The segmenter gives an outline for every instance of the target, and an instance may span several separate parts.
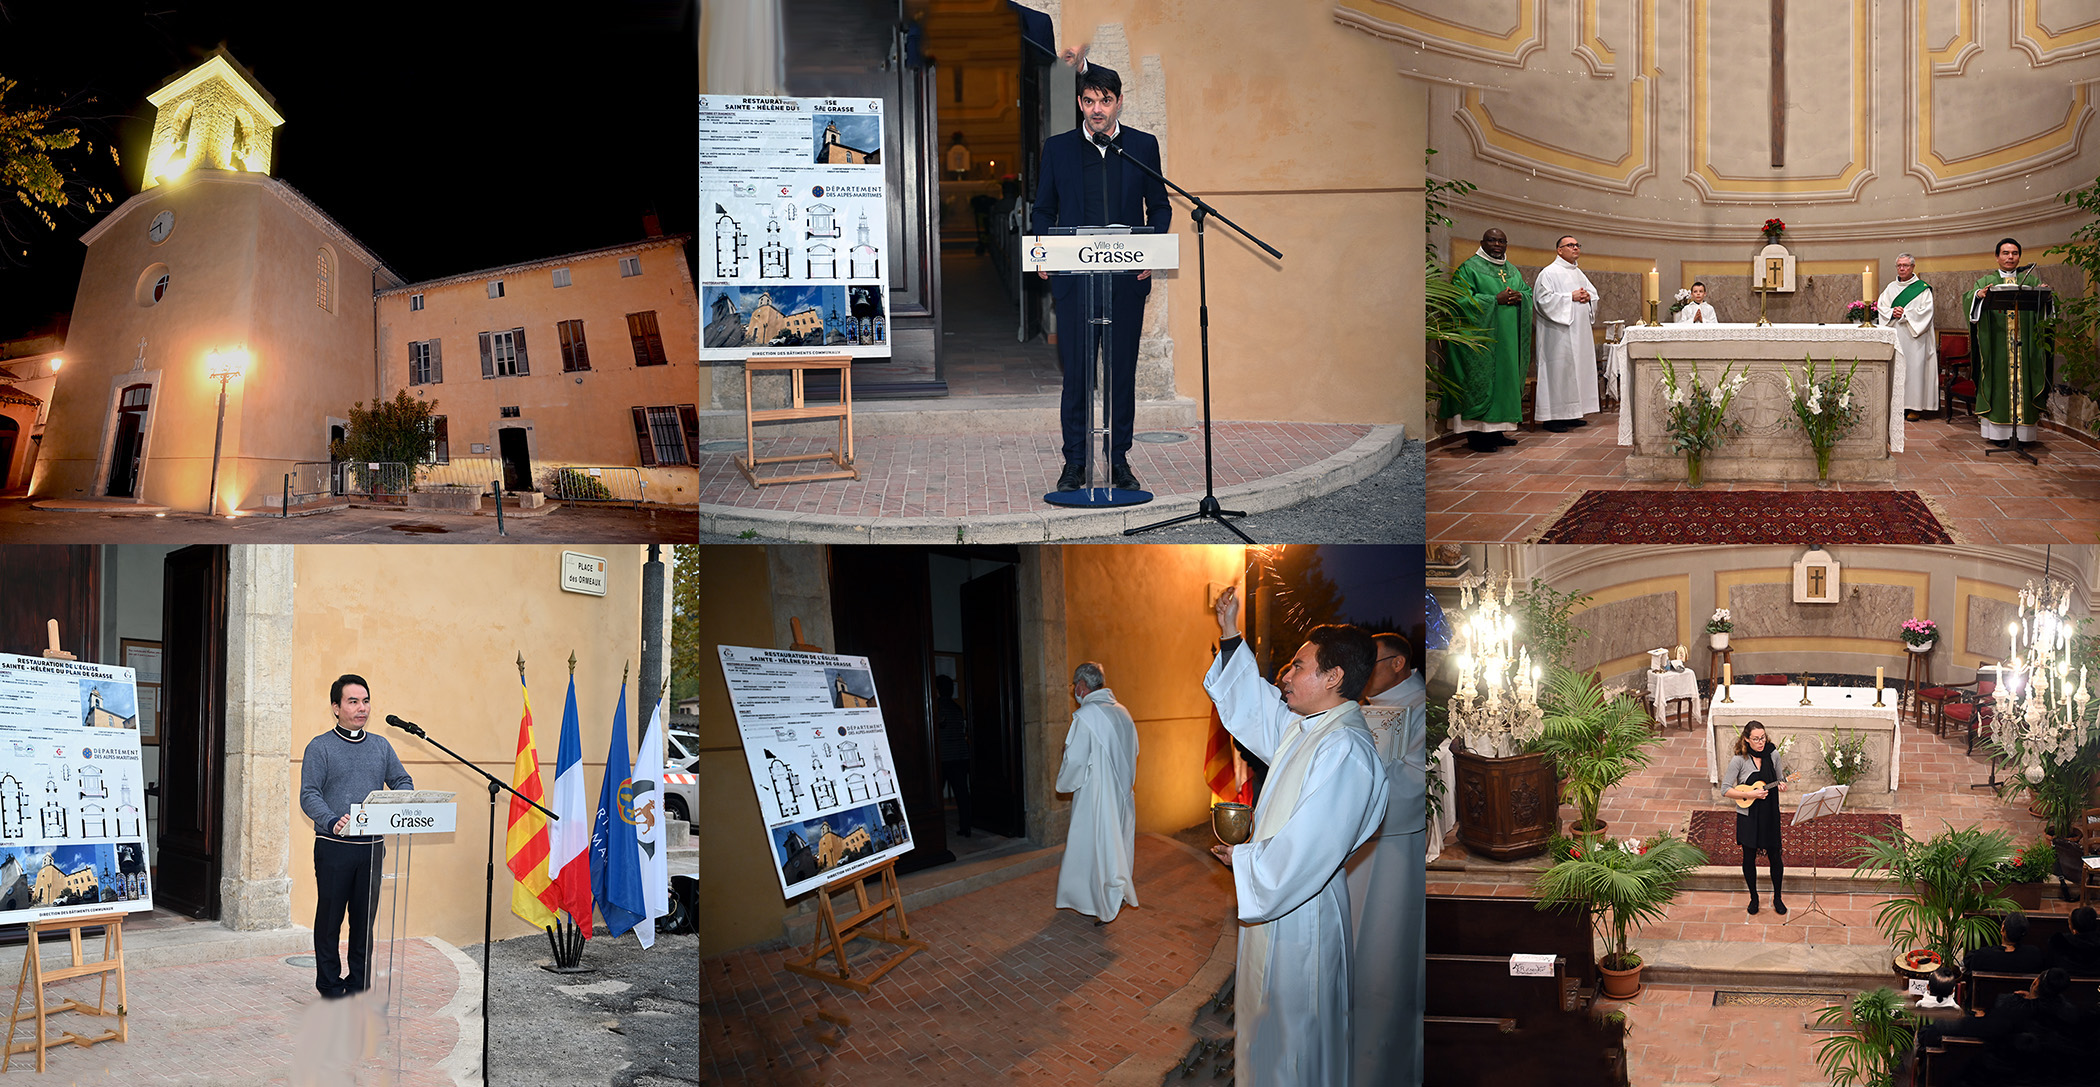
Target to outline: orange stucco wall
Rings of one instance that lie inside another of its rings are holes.
[[[698,390],[698,324],[696,295],[678,238],[671,239],[538,265],[504,273],[405,286],[379,297],[382,398],[391,398],[400,390],[435,401],[448,426],[451,457],[460,474],[476,459],[495,465],[500,427],[526,428],[536,475],[553,465],[636,466],[640,463],[631,407],[696,405]],[[529,374],[484,379],[480,362],[480,333],[524,328]],[[650,501],[689,503],[698,495],[695,467],[644,468]],[[668,364],[638,367],[631,344],[626,313],[655,311]],[[410,385],[409,343],[438,339],[444,371],[442,383]],[[557,322],[582,320],[590,370],[564,373]],[[639,257],[642,275],[621,277],[620,257]],[[570,286],[554,287],[552,271],[556,266],[569,269]],[[487,283],[504,279],[504,298],[488,298]],[[501,418],[500,408],[517,406],[518,418]],[[410,309],[415,294],[424,296],[423,310]],[[487,445],[488,453],[475,455],[471,443]]]
[[[1127,97],[1138,95],[1142,57],[1157,55],[1163,72],[1167,127],[1162,143],[1165,174],[1286,255],[1280,264],[1217,223],[1206,230],[1214,412],[1224,419],[1414,423],[1422,417],[1421,194],[1426,103],[1419,88],[1400,79],[1391,46],[1337,24],[1326,6],[1258,0],[1185,0],[1136,5],[1115,0],[1065,0],[1058,47],[1094,40],[1097,26],[1121,24],[1133,62],[1121,73]],[[1186,201],[1175,196],[1174,224],[1182,239],[1182,268],[1168,276],[1176,384],[1182,396],[1201,396],[1196,247]]]

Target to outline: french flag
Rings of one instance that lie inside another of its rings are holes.
[[[559,901],[588,939],[592,929],[593,903],[589,858],[593,811],[587,800],[574,678],[571,674],[562,721],[551,807],[560,820],[550,830],[551,844],[547,868]]]

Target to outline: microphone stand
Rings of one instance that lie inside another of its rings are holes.
[[[389,714],[385,723],[410,733],[436,747],[461,765],[486,779],[488,783],[489,811],[490,818],[485,887],[484,942],[482,998],[482,1081],[485,1086],[489,1081],[490,1026],[491,1012],[489,1000],[490,978],[490,955],[492,948],[493,864],[496,820],[496,802],[501,791],[508,791],[558,824],[560,817],[453,751],[429,736],[422,727]]]
[[[1205,201],[1168,179],[1158,171],[1130,156],[1119,145],[1111,144],[1111,151],[1191,202],[1198,245],[1199,315],[1203,396],[1203,417],[1206,491],[1195,512],[1123,531],[1123,535],[1129,536],[1194,520],[1214,520],[1250,545],[1255,542],[1226,517],[1246,517],[1245,511],[1223,510],[1214,492],[1214,470],[1210,386],[1209,325],[1207,302],[1207,271],[1204,246],[1206,220],[1213,217],[1280,261],[1281,253],[1219,213]]]

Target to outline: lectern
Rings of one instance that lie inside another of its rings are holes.
[[[2029,387],[2024,374],[2024,352],[2021,345],[2022,329],[2027,323],[2046,319],[2053,309],[2053,292],[2048,288],[2001,284],[1985,289],[1980,310],[1985,311],[2002,311],[2005,315],[2008,389],[2011,400],[2012,438],[2008,447],[1986,449],[1985,454],[2008,452],[2037,465],[2037,458],[2025,448],[2019,433],[2019,427],[2034,427],[2037,422],[2033,400],[2038,390]]]
[[[1079,491],[1057,491],[1044,495],[1045,502],[1061,506],[1103,508],[1136,505],[1151,501],[1151,492],[1112,487],[1108,477],[1110,459],[1108,413],[1113,407],[1113,294],[1117,278],[1178,267],[1179,236],[1120,226],[1051,228],[1049,233],[1023,238],[1024,269],[1077,278],[1083,310],[1081,356],[1086,359],[1089,448],[1086,486]],[[1097,371],[1102,378],[1097,391],[1095,377]]]
[[[456,830],[455,792],[379,789],[369,793],[362,804],[351,805],[349,834],[384,836],[386,846],[382,869],[373,887],[379,908],[373,922],[368,960],[372,988],[383,995],[382,1015],[385,1021],[384,1060],[395,1068],[395,1082],[401,1082],[406,1065],[403,1042],[402,1011],[407,1003],[404,988],[406,943],[410,940],[407,914],[413,843],[420,834],[450,834]]]

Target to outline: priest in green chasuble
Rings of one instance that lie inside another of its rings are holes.
[[[2046,314],[2023,312],[2020,316],[2021,395],[2027,402],[2015,420],[2007,334],[2008,311],[1983,309],[1988,289],[2002,283],[2033,287],[2043,286],[2032,268],[2018,270],[2022,246],[2013,238],[2005,238],[1996,247],[1998,271],[1979,278],[1969,297],[1969,314],[1972,330],[1972,349],[1976,364],[1976,412],[1981,418],[1982,436],[1998,447],[2006,447],[2016,435],[2022,443],[2036,441],[2037,423],[2045,401],[2048,346],[2043,330]]]
[[[1483,234],[1479,251],[1456,268],[1452,280],[1470,295],[1468,322],[1488,338],[1487,346],[1479,348],[1446,344],[1446,372],[1460,389],[1443,397],[1443,411],[1455,432],[1465,433],[1471,449],[1484,453],[1517,443],[1506,435],[1521,421],[1523,379],[1531,356],[1532,296],[1517,267],[1506,260],[1507,239],[1503,231],[1491,228]]]

